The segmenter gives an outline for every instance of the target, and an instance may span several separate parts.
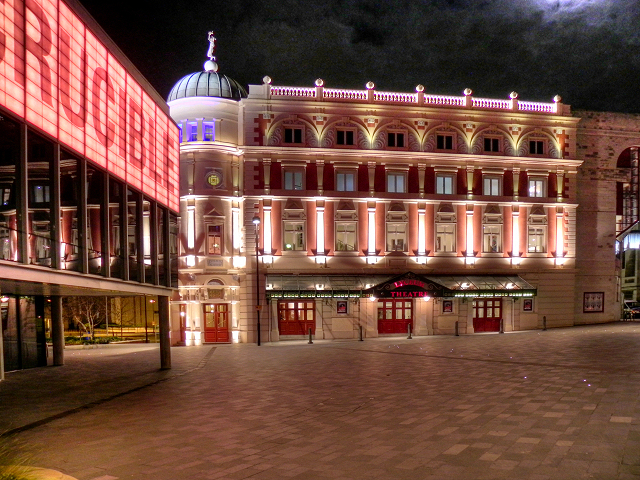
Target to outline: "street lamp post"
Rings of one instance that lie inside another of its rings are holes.
[[[257,325],[257,346],[261,346],[261,340],[260,311],[261,307],[260,302],[259,274],[259,231],[260,219],[258,216],[254,216],[252,221],[255,226],[255,243],[256,265],[256,303]]]

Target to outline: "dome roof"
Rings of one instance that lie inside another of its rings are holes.
[[[244,87],[234,80],[222,74],[212,71],[204,71],[187,75],[177,82],[169,93],[168,102],[181,98],[198,97],[211,97],[226,98],[234,100],[239,100],[247,97],[247,93]]]

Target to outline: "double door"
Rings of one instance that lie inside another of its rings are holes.
[[[408,333],[408,327],[410,324],[413,331],[413,300],[393,300],[380,300],[378,303],[378,332],[381,334],[404,333]]]
[[[502,298],[478,298],[473,301],[473,322],[474,332],[500,332],[500,321],[502,317]]]
[[[208,304],[204,305],[204,343],[229,343],[229,304],[225,303],[220,303],[218,304]]]

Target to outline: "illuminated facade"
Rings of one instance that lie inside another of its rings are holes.
[[[203,89],[204,81],[187,88],[189,76],[179,82],[168,100],[172,116],[181,129],[181,203],[180,296],[174,303],[174,314],[181,319],[185,344],[225,341],[256,342],[258,314],[263,342],[303,338],[338,339],[409,333],[420,335],[524,330],[606,322],[620,317],[615,250],[598,251],[598,245],[615,234],[615,208],[607,210],[600,192],[593,192],[583,170],[588,126],[558,96],[550,103],[522,101],[514,91],[508,99],[477,98],[469,88],[460,96],[431,95],[420,84],[413,93],[380,92],[371,81],[363,90],[325,88],[321,79],[308,88],[275,86],[267,76],[262,85],[250,85],[248,94],[232,97]],[[598,271],[589,268],[589,259],[597,259]],[[184,96],[175,96],[180,84]]]
[[[4,357],[8,370],[46,363],[43,322],[45,314],[51,317],[54,363],[62,363],[63,334],[60,297],[67,295],[144,295],[157,298],[164,361],[170,344],[168,300],[177,281],[178,175],[178,132],[163,101],[78,2],[53,0],[6,0],[0,12],[0,284]]]

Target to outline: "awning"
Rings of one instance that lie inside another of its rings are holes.
[[[330,275],[268,275],[266,279],[266,297],[271,298],[359,298],[366,297],[389,298],[446,297],[529,297],[537,295],[537,289],[517,275],[421,275],[410,272],[398,275],[362,275],[358,276]]]

